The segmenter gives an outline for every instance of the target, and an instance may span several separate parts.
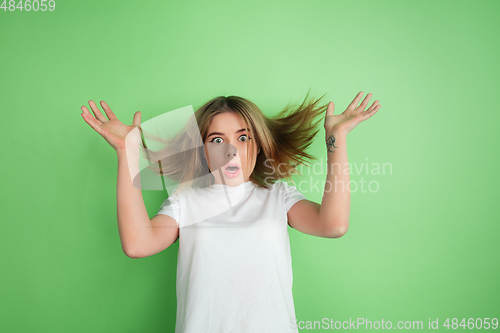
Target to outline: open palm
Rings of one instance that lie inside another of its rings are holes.
[[[338,115],[333,114],[335,106],[333,102],[330,102],[328,106],[324,124],[327,139],[331,132],[340,131],[346,134],[346,135],[355,128],[358,124],[374,115],[380,108],[379,102],[377,99],[365,112],[364,110],[372,96],[372,94],[368,93],[362,103],[358,106],[359,101],[364,92],[360,91],[344,112]]]
[[[90,113],[86,106],[82,106],[82,116],[86,123],[88,124],[106,140],[116,151],[125,149],[125,139],[130,131],[131,131],[136,127],[140,127],[141,119],[141,113],[139,111],[134,114],[132,125],[124,125],[116,116],[107,104],[106,102],[102,101],[100,103],[106,114],[107,118],[103,115],[93,100],[89,100],[89,104],[95,116],[95,117]],[[140,138],[136,138],[135,139],[140,140]]]

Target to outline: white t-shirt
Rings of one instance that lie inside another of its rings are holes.
[[[292,284],[293,280],[287,218],[287,211],[298,201],[307,198],[295,188],[284,181],[277,181],[266,190],[249,181],[234,187],[218,184],[200,188],[192,188],[179,193],[175,192],[162,204],[158,213],[172,216],[179,224],[179,246],[177,268],[177,300],[176,333],[222,333],[226,332],[265,333],[299,332],[293,325],[295,321],[295,311],[292,294]]]

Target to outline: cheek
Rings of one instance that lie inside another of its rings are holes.
[[[245,145],[241,145],[238,150],[239,155],[241,160],[244,161],[248,161],[247,156],[247,154],[250,155],[250,152],[247,146]]]

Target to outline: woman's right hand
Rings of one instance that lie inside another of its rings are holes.
[[[89,104],[95,116],[95,117],[90,113],[86,106],[82,106],[82,116],[86,123],[88,124],[106,140],[117,152],[125,150],[125,139],[129,132],[138,126],[140,129],[141,119],[141,112],[137,111],[134,115],[132,125],[125,125],[119,120],[109,107],[106,102],[102,101],[100,103],[105,112],[108,119],[104,116],[102,114],[93,100],[89,100]],[[140,136],[132,139],[139,142],[141,140],[139,131],[134,131],[135,134]]]

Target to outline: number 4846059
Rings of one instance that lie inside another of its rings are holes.
[[[452,318],[450,323],[450,318],[447,318],[443,325],[449,329],[457,329],[460,325],[463,329],[467,328],[472,329],[480,329],[482,328],[487,329],[491,328],[494,329],[498,328],[498,318],[479,318],[475,319],[470,317],[467,322],[464,317],[459,324],[457,318]]]
[[[4,0],[0,8],[6,11],[13,11],[17,10],[24,11],[22,10],[29,11],[47,11],[47,10],[51,11],[55,11],[55,0],[25,0],[23,6],[23,0],[20,0],[16,6],[15,0],[9,0],[7,4],[7,0]]]

